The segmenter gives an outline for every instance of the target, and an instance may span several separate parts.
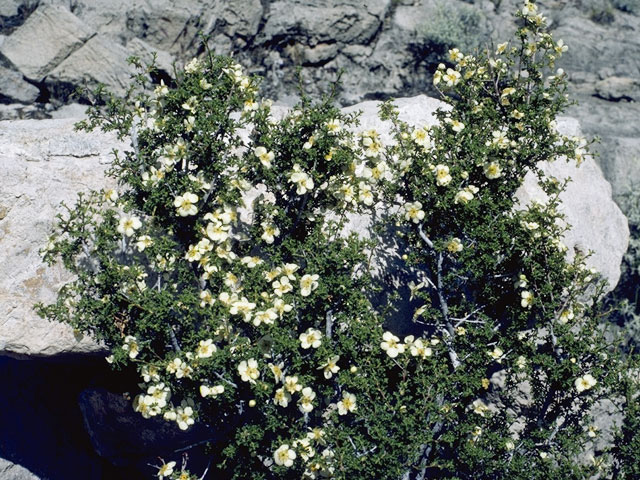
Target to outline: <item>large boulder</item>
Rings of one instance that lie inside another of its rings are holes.
[[[49,72],[46,81],[46,85],[56,98],[66,99],[73,93],[77,85],[96,85],[103,82],[110,91],[119,96],[123,97],[130,82],[130,77],[136,73],[133,67],[126,60],[131,54],[125,47],[113,42],[109,37],[102,35],[96,35],[90,39]]]
[[[39,81],[52,69],[77,49],[81,47],[84,42],[95,33],[82,22],[67,9],[61,6],[43,4],[32,13],[24,24],[6,38],[0,48],[0,53],[10,61],[22,74],[31,79]]]
[[[110,151],[119,145],[114,135],[99,133],[88,134],[75,132],[73,126],[76,119],[34,120],[0,122],[0,164],[3,177],[0,183],[0,249],[2,256],[0,263],[0,354],[36,356],[48,356],[75,352],[86,353],[99,352],[104,349],[90,339],[75,335],[70,326],[44,321],[33,312],[34,302],[53,302],[58,289],[71,277],[60,267],[48,268],[43,264],[38,252],[45,244],[56,214],[61,212],[60,201],[74,203],[78,191],[103,188],[108,184],[103,174],[110,159]]]
[[[317,2],[301,2],[294,0],[281,0],[270,4],[270,14],[262,32],[266,41],[272,42],[293,37],[309,46],[314,46],[320,43],[367,43],[379,30],[387,10],[391,4],[391,0],[377,0],[364,3],[349,1],[324,0]]]
[[[73,202],[77,191],[105,187],[108,183],[103,174],[113,148],[124,148],[113,135],[77,133],[73,131],[73,119],[61,120],[0,122],[0,159],[5,177],[0,185],[0,249],[6,258],[0,265],[0,354],[46,356],[73,352],[90,353],[103,352],[102,348],[89,339],[79,337],[67,326],[42,320],[33,313],[32,306],[37,301],[52,302],[59,287],[70,278],[60,267],[48,268],[41,263],[38,250],[44,246],[60,201]],[[562,197],[568,222],[573,227],[564,238],[571,252],[575,248],[595,253],[588,261],[614,286],[619,279],[621,258],[626,249],[629,235],[626,219],[611,198],[611,188],[592,159],[587,159],[580,168],[560,160],[543,166],[548,173],[560,178],[572,177],[573,181]],[[434,110],[445,105],[441,102],[425,96],[397,99],[401,119],[413,125],[434,124]],[[390,125],[377,117],[378,102],[364,102],[345,109],[346,112],[362,111],[361,129],[377,128],[384,139],[390,139]],[[518,194],[523,203],[542,195],[533,179],[528,179]],[[571,118],[559,121],[561,130],[570,135],[579,134],[579,123]],[[392,246],[384,246],[386,252],[380,262],[391,262],[400,255]],[[354,230],[366,230],[369,219],[355,216],[351,224]]]
[[[593,255],[586,262],[601,273],[608,282],[611,290],[617,283],[620,276],[620,265],[622,257],[628,246],[629,232],[626,218],[612,199],[611,187],[592,158],[587,158],[580,167],[562,160],[547,162],[540,165],[547,175],[563,180],[569,177],[572,179],[567,189],[561,196],[563,209],[567,222],[571,227],[563,239],[570,254],[576,249],[585,252],[594,251]],[[416,97],[399,99],[395,101],[399,111],[400,119],[411,125],[432,125],[436,123],[434,112],[439,108],[446,108],[446,104],[436,99],[421,95]],[[379,119],[377,115],[379,103],[371,101],[361,103],[343,110],[347,112],[362,111],[360,129],[377,129],[383,140],[390,141],[390,124]],[[544,200],[544,194],[537,184],[536,177],[530,173],[516,195],[523,206],[533,200]],[[562,133],[571,136],[581,135],[579,122],[575,119],[566,117],[558,119],[559,129]],[[384,256],[387,260],[394,256],[399,257],[398,253],[391,249],[384,249]],[[353,220],[355,229],[362,228],[363,220],[359,218]]]

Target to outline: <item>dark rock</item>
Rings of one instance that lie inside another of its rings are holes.
[[[79,405],[90,440],[97,454],[118,466],[139,464],[148,458],[160,455],[167,455],[190,446],[196,445],[208,440],[215,440],[219,438],[219,434],[197,423],[186,431],[181,431],[174,422],[170,422],[157,417],[146,419],[133,410],[131,398],[122,394],[116,394],[103,389],[90,389],[82,392],[79,397]]]
[[[102,478],[103,462],[92,450],[77,404],[77,396],[81,390],[92,384],[95,378],[112,378],[103,359],[86,358],[81,362],[71,358],[54,362],[30,360],[20,361],[0,356],[0,381],[4,387],[0,392],[0,457],[5,461],[0,463],[0,479],[32,480],[36,478],[51,480],[64,480],[75,479],[98,480]]]

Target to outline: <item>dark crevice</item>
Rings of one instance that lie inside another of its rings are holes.
[[[81,478],[89,480],[114,479],[119,477],[106,475],[112,468],[94,452],[84,427],[81,413],[77,402],[80,391],[95,385],[103,385],[116,391],[122,388],[122,377],[112,371],[102,358],[75,355],[63,358],[20,360],[0,356],[0,383],[11,388],[5,388],[0,395],[0,445],[1,457],[15,464],[21,465],[40,478],[51,480],[65,480],[73,478]],[[135,477],[124,473],[120,478],[126,479]]]
[[[592,95],[592,96],[606,101],[618,103],[623,102],[627,102],[632,103],[636,101],[637,100],[632,97],[627,95],[613,96],[605,96],[597,93]]]
[[[252,38],[247,39],[246,49],[251,50],[255,45],[257,40],[263,32],[271,11],[270,4],[271,4],[270,0],[260,0],[262,7],[262,14],[257,30],[255,34]]]
[[[24,76],[23,75],[23,80],[39,89],[39,94],[35,101],[36,104],[42,104],[49,103],[50,97],[50,93],[46,86],[44,82],[37,82]]]

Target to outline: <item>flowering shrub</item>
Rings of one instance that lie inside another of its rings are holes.
[[[624,366],[600,325],[597,299],[603,286],[579,253],[568,261],[558,197],[564,185],[544,176],[537,163],[562,157],[579,163],[587,153],[585,140],[560,135],[554,119],[567,103],[563,72],[547,73],[566,46],[552,39],[535,4],[527,2],[518,14],[522,24],[515,41],[473,57],[451,49],[449,65],[440,65],[433,79],[451,108],[437,112],[438,126],[410,126],[400,121],[391,103],[383,104],[380,116],[393,124],[393,140],[384,144],[378,131],[358,131],[358,116],[342,114],[328,99],[315,104],[306,99],[284,114],[256,96],[257,83],[230,59],[210,56],[189,62],[173,86],[157,85],[152,93],[133,87],[126,101],[111,98],[104,109],[91,109],[85,128],[101,127],[132,138],[132,149],[116,153],[110,173],[118,182],[119,189],[90,193],[61,216],[43,256],[50,264],[59,258],[78,277],[62,289],[56,304],[38,307],[42,315],[90,333],[110,348],[109,363],[138,371],[141,383],[132,405],[143,417],[161,417],[183,431],[200,422],[215,430],[233,426],[223,446],[211,454],[217,477],[239,479],[298,478],[393,479],[402,478],[586,478],[613,465],[606,452],[596,451],[591,462],[578,457],[596,431],[588,409],[604,395],[613,395]],[[351,214],[371,214],[375,232],[387,228],[398,235],[410,284],[415,334],[401,338],[384,326],[394,309],[371,303],[377,283],[370,270],[376,242],[345,230]],[[527,171],[536,174],[549,200],[516,209],[515,192]],[[159,478],[190,478],[172,459],[159,467]],[[396,225],[375,224],[382,205]]]

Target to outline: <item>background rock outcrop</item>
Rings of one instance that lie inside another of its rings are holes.
[[[488,43],[508,40],[517,26],[513,15],[521,0],[373,0],[365,2],[357,0],[198,0],[172,1],[116,0],[102,3],[88,0],[1,0],[0,5],[0,105],[0,118],[48,118],[59,106],[87,99],[74,93],[77,87],[95,87],[99,81],[121,94],[133,70],[126,60],[132,54],[148,61],[152,51],[158,52],[160,72],[157,81],[174,77],[172,62],[179,67],[192,58],[206,53],[199,33],[208,36],[208,49],[217,54],[231,54],[252,73],[263,76],[262,91],[271,98],[289,103],[298,93],[298,67],[305,91],[313,96],[326,93],[338,77],[342,85],[338,99],[346,106],[363,100],[436,93],[431,84],[433,70],[453,45],[469,52]],[[558,63],[570,76],[570,95],[579,102],[568,113],[581,120],[584,135],[601,137],[598,161],[616,196],[634,189],[640,181],[640,109],[638,102],[640,91],[640,7],[636,0],[584,0],[577,2],[538,0],[539,8],[547,17],[552,33],[570,47]]]

